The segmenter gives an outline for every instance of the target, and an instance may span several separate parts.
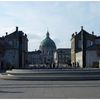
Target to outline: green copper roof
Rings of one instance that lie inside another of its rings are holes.
[[[49,32],[47,32],[46,37],[41,43],[40,46],[40,48],[45,47],[51,47],[56,49],[56,46],[54,42],[49,36]]]

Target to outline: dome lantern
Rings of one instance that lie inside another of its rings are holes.
[[[50,37],[48,36],[50,35],[48,31],[47,32],[46,37]]]

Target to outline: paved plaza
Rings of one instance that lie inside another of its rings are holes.
[[[6,98],[4,99],[11,98],[28,98],[26,99],[31,98],[29,99],[34,98],[77,98],[75,99],[80,98],[100,98],[100,81],[23,81],[1,80],[0,78],[0,98]]]

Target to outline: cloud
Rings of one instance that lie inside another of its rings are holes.
[[[37,49],[40,43],[45,37],[46,32],[48,27],[50,33],[50,37],[54,40],[57,45],[57,47],[70,47],[70,44],[71,34],[76,31],[79,32],[80,30],[80,26],[85,26],[85,29],[91,31],[92,31],[92,29],[99,33],[100,31],[100,27],[99,29],[100,23],[99,24],[100,16],[100,2],[78,2],[80,1],[72,2],[74,1],[69,2],[63,1],[65,2],[56,2],[58,1],[50,2],[27,2],[18,2],[14,1],[16,2],[0,2],[0,33],[1,37],[7,30],[9,32],[15,30],[15,26],[19,26],[19,29],[23,31],[28,35],[29,41],[29,50],[32,50]]]
[[[27,36],[31,39],[29,40],[33,39],[36,40],[40,40],[41,38],[39,35],[35,34],[30,34]]]
[[[28,47],[30,48],[29,51],[39,50],[37,49],[39,49],[40,41],[37,39],[38,40],[30,39],[28,43]]]

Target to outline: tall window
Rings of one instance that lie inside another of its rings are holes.
[[[87,47],[89,47],[93,45],[93,41],[89,40],[87,40]]]

